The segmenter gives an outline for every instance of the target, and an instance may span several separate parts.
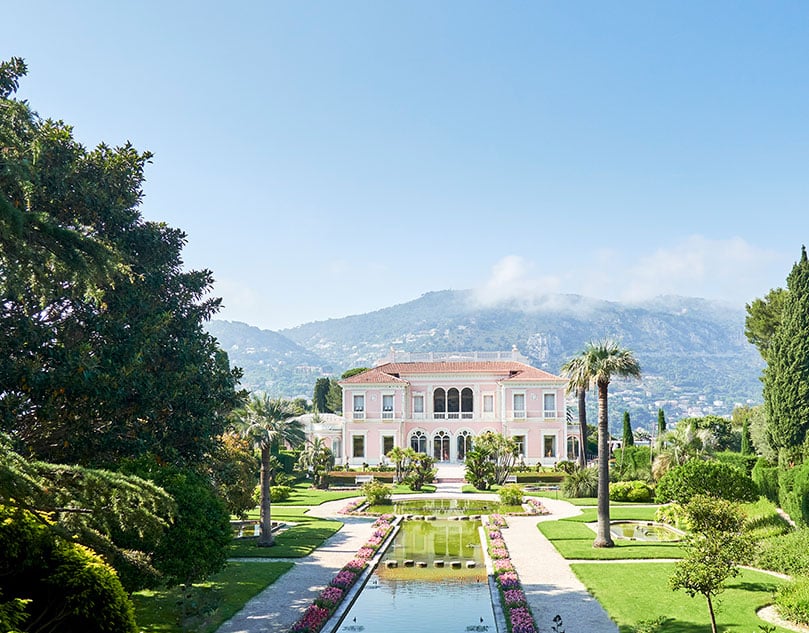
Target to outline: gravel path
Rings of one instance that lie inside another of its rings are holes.
[[[345,524],[343,528],[327,540],[323,545],[310,555],[300,559],[293,559],[296,566],[248,602],[242,610],[218,629],[218,633],[280,633],[288,630],[331,580],[340,568],[351,560],[370,535],[373,518],[339,517]],[[333,516],[346,504],[345,500],[329,503],[313,508],[309,513],[319,516]]]

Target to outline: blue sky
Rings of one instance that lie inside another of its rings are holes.
[[[809,232],[809,3],[801,2],[332,2],[146,2],[17,2],[5,7],[0,57],[22,56],[30,66],[19,92],[43,116],[65,119],[85,145],[133,143],[156,154],[145,183],[144,215],[187,231],[186,265],[213,270],[225,307],[219,316],[273,329],[363,312],[410,300],[430,290],[474,288],[484,303],[561,291],[623,301],[667,293],[721,299],[741,305],[783,283]]]

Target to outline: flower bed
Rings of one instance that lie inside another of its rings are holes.
[[[491,525],[487,533],[489,542],[489,553],[492,559],[495,577],[508,627],[511,633],[537,633],[537,627],[530,610],[518,576],[511,560],[508,555],[507,547],[498,528]]]
[[[346,515],[354,513],[359,508],[366,503],[366,499],[364,497],[360,497],[351,501],[343,508],[339,512],[339,514]]]
[[[507,522],[504,516],[500,514],[490,514],[489,517],[489,524],[494,527],[500,529],[508,527]]]
[[[353,559],[346,564],[334,577],[329,584],[306,610],[290,629],[291,633],[318,633],[340,605],[350,589],[368,566],[368,561],[372,558],[393,528],[392,521],[394,515],[384,515],[372,524],[374,529],[373,534]]]
[[[542,515],[546,515],[550,513],[548,509],[544,506],[540,500],[534,497],[530,497],[526,499],[526,503],[531,509],[532,513]]]

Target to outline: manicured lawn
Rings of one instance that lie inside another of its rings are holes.
[[[132,595],[139,630],[145,633],[181,633],[191,630],[200,633],[211,633],[241,609],[248,600],[274,582],[294,565],[290,562],[244,563],[228,563],[226,568],[206,582],[194,585],[186,595],[190,596],[186,601],[186,617],[181,625],[182,606],[178,605],[182,594],[179,588],[157,591],[145,590]]]
[[[711,630],[706,600],[701,596],[692,598],[682,591],[669,590],[668,579],[674,568],[674,563],[615,563],[605,564],[581,563],[572,565],[573,571],[604,607],[612,619],[618,623],[621,633],[632,633],[634,624],[663,615],[665,619],[659,633],[694,633]],[[756,610],[772,602],[772,592],[783,581],[761,572],[742,570],[741,575],[729,581],[726,590],[714,601],[719,629],[726,632],[753,633],[760,631],[759,625],[767,624],[756,616]],[[776,628],[777,633],[787,633],[785,629]]]
[[[671,558],[682,558],[682,552],[680,546],[675,543],[663,543],[634,541],[626,539],[614,539],[616,547],[610,548],[593,548],[592,544],[595,537],[595,532],[582,522],[566,519],[567,520],[539,522],[538,528],[545,537],[549,539],[563,557],[567,559],[600,560]]]
[[[654,519],[658,506],[614,506],[610,505],[610,521],[623,520],[655,521]],[[582,514],[564,519],[564,521],[568,521],[588,523],[597,521],[597,508],[582,508]]]
[[[298,558],[308,555],[318,547],[327,539],[342,528],[343,523],[336,521],[304,516],[305,508],[284,508],[297,512],[283,513],[273,513],[273,520],[287,520],[299,523],[276,534],[276,544],[272,547],[256,547],[257,538],[253,536],[233,539],[228,556],[234,558],[258,557],[263,558]]]

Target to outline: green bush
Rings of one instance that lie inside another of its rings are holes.
[[[647,480],[651,479],[651,461],[650,448],[647,446],[629,446],[625,448],[615,450],[615,460],[617,467],[611,471],[613,472],[619,481]]]
[[[270,491],[271,503],[280,502],[286,501],[290,497],[292,489],[288,486],[284,485],[280,485],[276,486],[271,486]]]
[[[391,503],[391,487],[379,481],[371,481],[362,485],[361,491],[364,494],[369,505],[379,505]]]
[[[728,464],[713,460],[707,461],[692,459],[683,464],[670,469],[659,481],[656,491],[656,501],[660,503],[677,502],[686,505],[695,495],[708,495],[736,502],[751,502],[758,499],[758,488],[746,473]]]
[[[756,455],[744,455],[738,452],[732,451],[722,451],[714,454],[714,457],[718,460],[736,467],[750,475],[752,470],[757,462],[758,458]]]
[[[50,630],[68,633],[134,633],[137,629],[132,605],[114,570],[89,549],[59,538],[52,528],[27,511],[0,506],[0,569],[6,573],[2,598],[4,602],[28,600],[24,607],[25,619],[19,630],[45,630],[37,628],[35,622],[48,623]]]
[[[563,460],[556,464],[556,469],[566,474],[571,474],[578,466],[576,462],[571,461],[567,460]]]
[[[675,503],[664,505],[658,508],[655,514],[655,521],[668,524],[681,529],[686,529],[686,515],[682,506],[678,504]]]
[[[779,497],[778,470],[777,466],[772,464],[763,458],[758,458],[751,472],[751,477],[758,488],[760,494],[775,503],[778,503]]]
[[[498,492],[501,503],[505,505],[512,505],[516,506],[521,504],[524,496],[523,489],[519,484],[509,484],[500,488]]]
[[[779,481],[779,504],[786,513],[797,523],[804,525],[809,525],[809,460],[800,465],[792,468],[781,468],[778,473]]]
[[[583,469],[579,468],[565,478],[561,486],[561,490],[565,496],[572,498],[594,497],[597,496],[598,477],[598,471],[596,467],[589,467]]]
[[[809,576],[809,529],[800,529],[782,536],[766,539],[760,542],[755,558],[755,565],[761,568],[794,576],[798,575]]]
[[[633,481],[625,481],[610,483],[609,490],[609,496],[610,500],[615,501],[650,502],[653,497],[653,490],[645,481],[635,480]]]
[[[779,615],[783,618],[791,622],[805,625],[809,624],[809,578],[803,577],[795,579],[793,582],[780,586],[776,595],[775,602],[778,608]]]

